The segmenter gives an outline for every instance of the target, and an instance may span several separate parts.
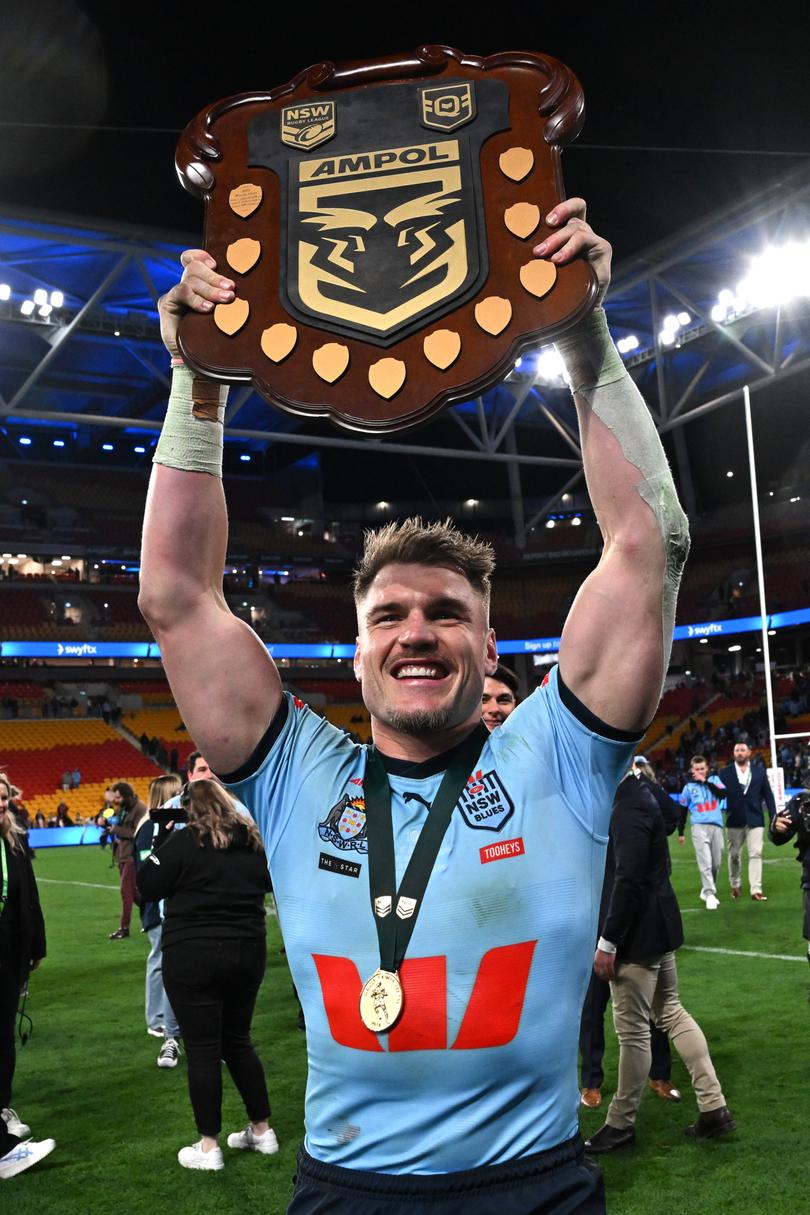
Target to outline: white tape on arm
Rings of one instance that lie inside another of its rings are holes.
[[[171,393],[161,434],[154,453],[153,462],[186,471],[204,472],[222,479],[224,416],[228,387],[200,379],[186,366],[173,364]]]
[[[604,310],[598,307],[570,334],[557,341],[557,348],[565,363],[572,389],[614,434],[627,461],[642,473],[636,490],[653,512],[660,528],[666,554],[666,567],[662,606],[662,619],[665,674],[671,649],[678,589],[689,549],[688,520],[680,505],[672,476],[661,441],[647,407],[611,339]]]

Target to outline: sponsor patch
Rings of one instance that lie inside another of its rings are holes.
[[[467,825],[473,828],[499,832],[514,813],[514,805],[512,800],[495,770],[484,772],[480,769],[468,778],[466,787],[459,800],[458,807]]]
[[[506,858],[525,854],[524,842],[522,837],[501,841],[480,848],[480,856],[482,864]]]
[[[355,878],[360,876],[362,869],[360,864],[343,857],[337,857],[330,854],[320,853],[318,865],[319,869]]]

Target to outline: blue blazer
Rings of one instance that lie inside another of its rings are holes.
[[[776,813],[775,802],[764,766],[752,762],[750,766],[751,778],[747,791],[739,784],[736,766],[733,762],[721,770],[718,775],[726,787],[727,793],[727,803],[726,826],[731,828],[754,827],[763,827],[762,801],[766,803],[770,821]]]

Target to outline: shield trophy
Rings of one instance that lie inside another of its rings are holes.
[[[543,219],[564,196],[560,149],[578,135],[584,119],[583,89],[570,69],[550,56],[510,51],[483,58],[445,47],[425,46],[408,56],[339,65],[321,62],[269,93],[241,94],[210,105],[186,128],[177,149],[177,168],[182,184],[205,202],[204,246],[236,286],[236,299],[207,315],[189,314],[180,325],[179,346],[190,366],[209,379],[253,385],[272,405],[299,416],[324,417],[353,432],[388,433],[421,424],[452,401],[474,397],[504,378],[523,349],[552,340],[591,310],[597,293],[594,273],[581,260],[562,267],[534,257],[531,250],[548,232]]]

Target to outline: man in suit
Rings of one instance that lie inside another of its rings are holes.
[[[747,743],[738,740],[734,748],[734,761],[720,771],[719,776],[726,789],[727,805],[726,825],[728,838],[728,863],[732,899],[741,898],[741,854],[744,843],[748,852],[748,877],[752,900],[759,902],[768,901],[762,890],[762,854],[764,834],[763,800],[767,808],[771,824],[776,813],[775,801],[764,767],[751,763],[751,750]]]
[[[697,1121],[685,1129],[688,1136],[700,1139],[717,1137],[735,1129],[735,1122],[727,1106],[710,1057],[707,1042],[699,1026],[680,1003],[674,952],[683,942],[681,916],[670,878],[671,868],[664,815],[651,782],[639,780],[630,772],[618,786],[611,819],[606,882],[612,877],[613,886],[594,960],[595,973],[611,982],[614,1023],[620,1047],[618,1085],[603,1126],[586,1144],[586,1151],[597,1156],[635,1143],[634,1125],[650,1066],[650,1018],[668,1035],[689,1071],[699,1108]]]

